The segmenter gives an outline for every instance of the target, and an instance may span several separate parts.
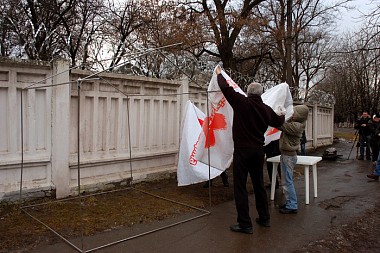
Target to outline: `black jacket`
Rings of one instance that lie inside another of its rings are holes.
[[[265,139],[264,134],[268,127],[268,125],[274,127],[280,127],[284,122],[286,116],[278,116],[273,110],[273,109],[264,103],[259,95],[251,95],[247,97],[237,92],[231,87],[227,83],[222,74],[219,74],[217,78],[219,86],[228,102],[232,107],[234,111],[232,131],[235,148],[259,148],[263,150],[264,141]]]
[[[354,127],[354,128],[359,130],[359,134],[365,136],[370,136],[372,131],[370,124],[371,124],[371,118],[369,117],[359,117],[361,118],[357,119],[356,123]],[[362,124],[366,124],[366,126],[362,126]]]
[[[370,121],[371,131],[371,146],[374,147],[380,147],[380,122],[378,122]]]

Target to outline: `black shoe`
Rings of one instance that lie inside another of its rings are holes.
[[[368,178],[376,180],[379,180],[379,176],[378,175],[370,174],[366,176],[368,177]]]
[[[371,157],[366,157],[366,160],[372,160]]]
[[[271,225],[270,226],[270,221],[269,220],[265,221],[262,221],[258,218],[256,218],[256,223],[260,225],[261,226],[266,227],[270,227]]]
[[[283,209],[282,207],[279,211],[280,213],[285,214],[297,214],[298,210],[296,209],[289,209],[285,207]]]
[[[364,159],[361,155],[360,157],[359,155],[358,160],[364,160]]]
[[[239,226],[241,225],[237,224],[235,225],[231,225],[230,228],[231,231],[243,233],[248,234],[253,234],[253,228],[251,227],[243,228]]]

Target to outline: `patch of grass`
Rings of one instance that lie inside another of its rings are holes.
[[[42,244],[50,244],[60,240],[57,236],[23,212],[21,206],[36,204],[23,209],[66,237],[75,237],[81,235],[81,228],[86,236],[121,227],[128,227],[141,223],[148,224],[156,221],[174,217],[186,213],[195,212],[195,210],[166,200],[154,197],[136,190],[120,187],[120,190],[102,194],[87,196],[81,199],[69,199],[57,202],[53,197],[20,203],[0,203],[0,253],[10,252],[25,253]],[[203,183],[191,185],[184,187],[178,187],[175,177],[151,182],[144,182],[134,185],[134,188],[177,202],[204,209],[209,208],[209,190],[202,187]],[[219,177],[213,181],[211,205],[216,205],[233,199],[233,187],[224,187]],[[226,173],[232,173],[231,169]]]
[[[353,141],[355,138],[355,134],[350,132],[334,132],[334,138],[343,139],[349,140]]]

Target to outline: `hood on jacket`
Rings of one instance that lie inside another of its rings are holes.
[[[297,122],[303,122],[307,120],[309,112],[309,110],[308,106],[304,105],[298,105],[293,107],[294,112],[293,116],[293,120]]]

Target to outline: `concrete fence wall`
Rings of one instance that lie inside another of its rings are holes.
[[[187,79],[176,81],[130,76],[120,74],[104,73],[97,75],[88,71],[70,69],[66,61],[57,61],[52,64],[28,61],[12,61],[4,59],[0,61],[0,200],[17,197],[22,186],[22,195],[44,195],[55,191],[57,198],[67,197],[78,190],[78,175],[80,179],[81,190],[103,189],[132,181],[146,180],[176,170],[181,131],[181,122],[186,101],[190,100],[202,111],[206,112],[206,94],[201,92],[201,88],[189,84]],[[307,148],[314,148],[333,143],[333,108],[309,106],[310,110],[307,126]]]

